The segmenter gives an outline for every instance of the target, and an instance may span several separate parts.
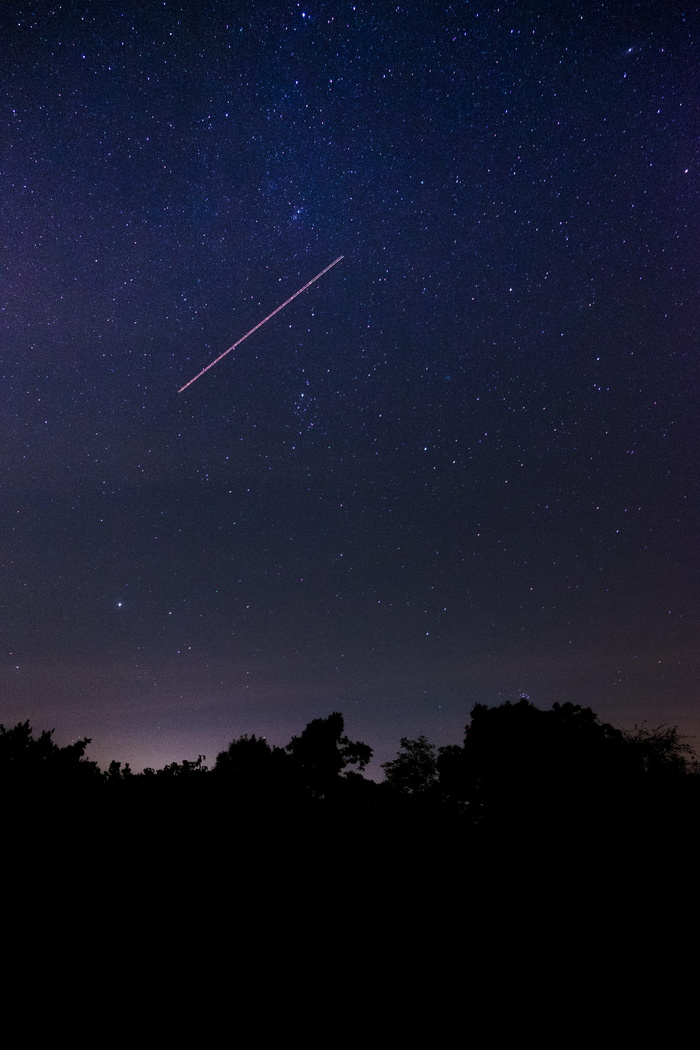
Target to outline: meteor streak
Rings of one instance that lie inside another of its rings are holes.
[[[319,273],[274,310],[231,346],[221,354],[184,385],[178,392],[182,392],[245,340],[292,301],[301,294],[323,275],[344,258],[344,256],[340,256]]]

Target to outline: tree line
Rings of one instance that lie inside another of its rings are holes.
[[[86,757],[88,737],[60,748],[49,730],[35,736],[28,721],[7,729],[0,725],[0,787],[7,806],[64,806],[68,798],[75,805],[112,808],[160,806],[159,812],[220,812],[222,807],[232,807],[240,820],[266,815],[355,815],[368,824],[390,820],[393,827],[412,820],[444,821],[465,828],[537,834],[639,826],[664,826],[697,813],[700,778],[696,754],[674,726],[640,727],[628,732],[602,722],[590,708],[563,702],[543,711],[525,697],[493,707],[475,704],[462,743],[437,748],[424,737],[402,739],[398,755],[382,765],[386,779],[379,784],[361,775],[372,758],[372,747],[346,737],[343,716],[337,712],[312,721],[284,747],[271,746],[263,737],[245,735],[233,740],[209,767],[203,756],[136,773],[115,760],[104,770]]]

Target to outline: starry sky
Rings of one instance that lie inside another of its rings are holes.
[[[283,745],[311,719],[341,710],[348,734],[375,747],[374,777],[405,735],[458,744],[473,703],[497,704],[526,693],[539,706],[570,699],[617,725],[672,723],[699,737],[698,671],[699,117],[699,5],[657,1],[408,3],[173,0],[10,3],[1,8],[2,293],[0,303],[0,722],[55,729],[57,743],[89,735],[91,758],[154,766],[203,753],[210,762],[231,739],[253,731]],[[183,384],[341,254],[343,260],[184,392]]]

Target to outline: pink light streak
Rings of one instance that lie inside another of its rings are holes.
[[[323,270],[308,282],[251,329],[231,346],[211,362],[181,388],[178,392],[182,392],[245,340],[285,307],[293,300],[300,295],[334,266],[344,258],[344,256],[339,256]]]

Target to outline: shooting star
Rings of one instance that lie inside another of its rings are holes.
[[[286,300],[225,351],[203,369],[183,386],[178,392],[182,392],[245,340],[292,301],[306,290],[315,282],[345,257],[340,256]]]

